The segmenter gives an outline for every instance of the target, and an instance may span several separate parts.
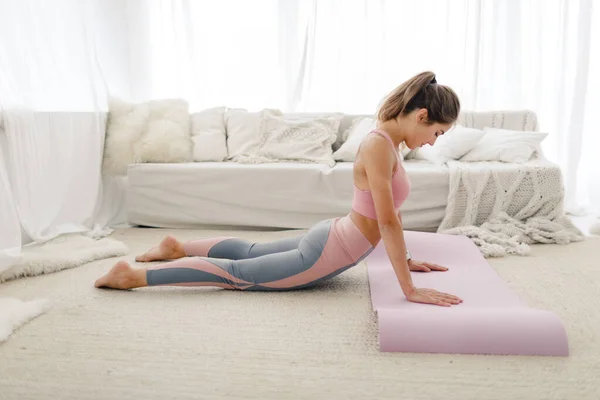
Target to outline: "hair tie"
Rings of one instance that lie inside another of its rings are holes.
[[[437,84],[437,81],[435,75],[430,82],[430,84]]]

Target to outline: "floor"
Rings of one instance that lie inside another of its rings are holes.
[[[598,221],[600,217],[593,215],[586,215],[582,216],[571,216],[569,217],[576,226],[586,235],[590,236],[590,226]]]
[[[0,296],[52,299],[54,308],[21,328],[0,346],[0,400],[44,399],[238,399],[478,399],[597,399],[600,391],[600,273],[597,260],[600,236],[568,245],[534,245],[532,256],[489,259],[490,264],[525,303],[558,314],[567,329],[571,353],[569,358],[388,353],[379,352],[376,315],[372,312],[364,263],[311,290],[279,293],[243,293],[204,288],[147,288],[128,291],[98,290],[92,282],[121,258],[132,262],[134,257],[171,232],[183,240],[199,237],[217,236],[224,232],[209,230],[122,229],[111,236],[127,244],[132,252],[124,257],[102,260],[58,273],[12,281],[0,285]],[[294,232],[227,231],[236,236],[260,242],[298,234]]]

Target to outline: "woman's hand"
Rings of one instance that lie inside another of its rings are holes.
[[[435,264],[427,262],[413,260],[409,260],[408,263],[410,271],[421,272],[442,271],[446,271],[449,269],[448,268]]]
[[[430,304],[447,307],[458,304],[462,303],[462,299],[455,296],[437,291],[432,289],[415,288],[406,295],[408,301],[418,303]]]

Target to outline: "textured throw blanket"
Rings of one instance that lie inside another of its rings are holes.
[[[547,160],[539,158],[524,164],[518,164],[495,162],[468,162],[448,161],[450,186],[446,215],[437,231],[441,233],[463,235],[472,239],[486,257],[500,257],[508,254],[527,255],[530,251],[529,243],[551,243],[566,244],[571,242],[585,240],[582,232],[574,226],[564,214],[564,190],[560,168]]]

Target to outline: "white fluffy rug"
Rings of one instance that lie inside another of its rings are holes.
[[[128,247],[123,243],[110,238],[105,238],[98,240],[82,235],[64,235],[45,243],[41,245],[27,246],[23,248],[21,262],[0,273],[0,283],[9,280],[27,276],[34,276],[54,272],[79,266],[95,260],[111,257],[126,255],[129,251]]]
[[[22,251],[22,256],[19,263],[0,273],[0,283],[6,281],[28,276],[33,276],[51,273],[66,269],[77,267],[92,261],[126,254],[130,251],[126,245],[114,239],[106,238],[98,240],[80,235],[65,235],[40,245],[25,246]],[[15,329],[50,309],[50,301],[43,299],[39,299],[28,301],[23,301],[16,298],[0,298],[0,342],[6,340]]]
[[[50,308],[50,301],[43,299],[39,299],[28,301],[24,301],[14,298],[0,298],[0,342],[5,341],[12,333],[15,329],[43,313]]]

